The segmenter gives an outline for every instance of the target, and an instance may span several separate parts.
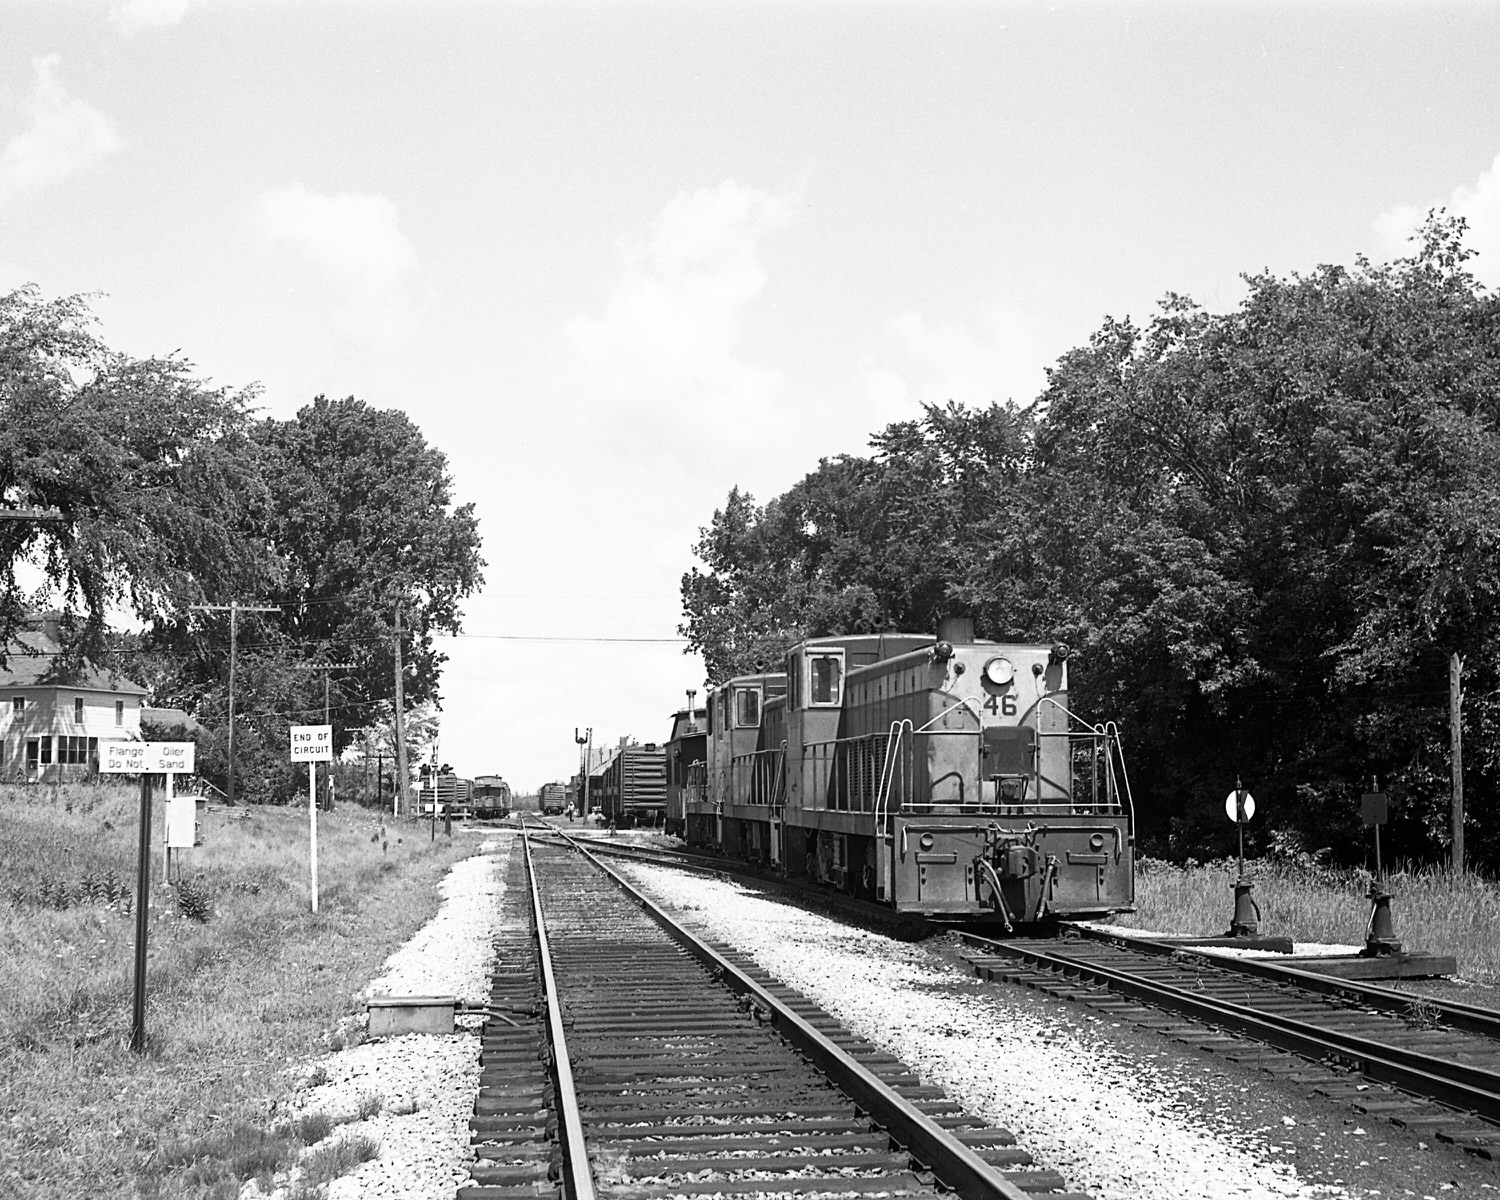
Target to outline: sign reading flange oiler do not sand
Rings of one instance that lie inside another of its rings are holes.
[[[193,773],[195,767],[195,744],[191,742],[156,742],[100,741],[100,773],[153,774]]]
[[[309,771],[310,876],[311,908],[313,912],[318,912],[317,819],[316,790],[316,764],[320,761],[331,762],[333,758],[333,738],[331,725],[290,726],[290,759],[294,762],[307,762]]]
[[[133,1051],[144,1054],[146,1047],[145,1015],[146,1005],[146,963],[149,903],[149,856],[151,816],[151,776],[161,774],[167,775],[169,785],[174,774],[194,771],[194,742],[155,742],[101,741],[99,767],[101,773],[141,775],[140,825],[132,1028],[130,1044]]]

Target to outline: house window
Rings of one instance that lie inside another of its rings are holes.
[[[25,702],[25,697],[19,696],[13,697],[13,713],[17,716],[24,714]]]
[[[125,701],[119,700],[115,701],[115,726],[119,728],[124,726]]]
[[[57,759],[60,764],[82,764],[88,762],[89,743],[90,739],[83,736],[58,736]]]
[[[74,699],[74,720],[75,724],[82,724],[84,721],[84,700],[80,697]]]
[[[43,765],[49,765],[52,761],[53,740],[50,735],[39,738],[39,762]]]

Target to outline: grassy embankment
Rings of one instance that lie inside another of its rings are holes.
[[[235,1197],[243,1179],[265,1176],[329,1130],[315,1119],[293,1128],[277,1121],[271,1107],[289,1086],[283,1070],[356,1037],[357,992],[380,972],[385,958],[437,911],[439,882],[452,863],[477,851],[479,838],[459,833],[430,843],[428,825],[395,824],[349,805],[319,819],[320,912],[310,913],[307,810],[245,807],[202,813],[203,845],[185,853],[186,889],[161,887],[161,803],[156,803],[150,915],[146,1055],[128,1050],[132,1009],[139,793],[136,786],[0,787],[0,1195],[42,1199],[69,1197]],[[353,1165],[333,1161],[330,1173]]]
[[[1445,871],[1420,870],[1393,874],[1386,884],[1395,897],[1392,907],[1396,936],[1408,948],[1456,956],[1460,978],[1492,988],[1500,985],[1500,885],[1473,875],[1456,877]],[[1298,942],[1362,945],[1370,911],[1368,873],[1274,861],[1246,862],[1255,882],[1253,894],[1260,909],[1259,931],[1265,935],[1288,936]],[[1226,932],[1233,912],[1233,885],[1238,865],[1228,862],[1182,867],[1150,859],[1141,864],[1137,879],[1137,913],[1118,919],[1123,924],[1185,936],[1216,936]]]

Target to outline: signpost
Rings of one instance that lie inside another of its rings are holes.
[[[152,775],[165,774],[170,782],[173,773],[191,773],[194,768],[194,744],[190,742],[137,742],[109,741],[101,743],[100,773],[141,775],[141,789],[133,1008],[130,1048],[137,1053],[144,1053],[146,1042],[145,1017],[147,940],[148,932],[150,839]]]
[[[1226,796],[1225,806],[1226,816],[1238,826],[1239,849],[1238,854],[1239,874],[1233,888],[1235,894],[1234,909],[1228,936],[1238,938],[1255,936],[1258,930],[1259,910],[1253,898],[1253,879],[1246,876],[1244,858],[1244,827],[1256,812],[1254,799],[1237,777],[1235,789]]]
[[[331,725],[290,726],[290,760],[294,762],[307,761],[309,774],[310,873],[311,909],[316,914],[318,906],[316,764],[320,761],[332,763],[333,757],[333,738]]]

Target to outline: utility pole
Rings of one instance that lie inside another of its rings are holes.
[[[281,612],[280,606],[258,606],[242,604],[236,600],[227,605],[191,605],[189,609],[201,611],[226,611],[230,613],[231,635],[231,647],[228,694],[227,760],[228,766],[226,801],[232,807],[235,803],[234,718],[234,691],[236,664],[237,634],[237,617],[240,612]]]
[[[394,704],[394,723],[397,774],[396,793],[397,816],[402,811],[411,812],[410,785],[404,723],[404,671],[402,654],[401,607],[399,601],[395,607]]]
[[[1464,816],[1461,717],[1463,659],[1457,652],[1450,654],[1449,670],[1450,730],[1452,787],[1452,870],[1455,875],[1462,875],[1465,869]]]

